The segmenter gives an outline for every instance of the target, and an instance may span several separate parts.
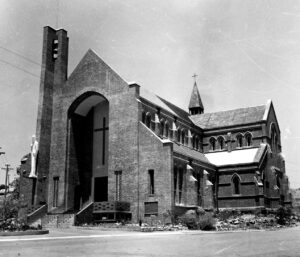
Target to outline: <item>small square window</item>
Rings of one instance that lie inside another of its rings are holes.
[[[158,202],[145,202],[145,217],[151,217],[149,216],[153,215],[157,216],[158,214]]]

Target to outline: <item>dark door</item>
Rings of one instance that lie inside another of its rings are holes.
[[[94,183],[94,201],[96,202],[107,201],[108,199],[108,177],[97,177],[99,178],[95,178]]]

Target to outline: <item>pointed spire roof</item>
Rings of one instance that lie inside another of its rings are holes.
[[[199,108],[203,110],[204,110],[204,109],[201,99],[197,85],[196,81],[195,81],[193,89],[191,96],[189,105],[189,109],[194,108]]]

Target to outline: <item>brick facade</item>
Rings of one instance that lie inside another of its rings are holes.
[[[56,214],[81,211],[88,205],[90,218],[94,199],[97,189],[95,179],[98,173],[107,176],[107,184],[100,184],[107,187],[107,202],[121,201],[130,203],[130,212],[133,221],[146,220],[153,214],[162,220],[163,214],[176,208],[187,210],[201,206],[207,209],[216,208],[273,207],[283,203],[288,189],[288,181],[285,173],[284,160],[281,154],[280,131],[272,104],[249,111],[249,119],[237,124],[227,124],[226,118],[220,126],[210,127],[208,123],[202,126],[205,114],[196,83],[193,90],[193,99],[190,103],[190,114],[161,98],[147,93],[138,84],[128,84],[114,71],[92,50],[88,51],[67,79],[68,53],[68,39],[66,30],[55,30],[49,27],[44,27],[44,34],[40,91],[36,134],[40,145],[38,163],[38,179],[21,183],[21,190],[29,201],[34,196],[36,206],[47,202],[48,213]],[[94,113],[100,102],[107,110],[107,134],[105,151],[107,160],[103,168],[95,166],[95,160],[101,158],[95,154],[93,131]],[[243,149],[257,149],[257,155],[251,163],[218,165],[209,161],[206,155],[221,152],[243,151]],[[265,114],[260,120],[255,120],[256,113],[263,110]],[[31,183],[37,183],[37,191],[30,191]],[[274,139],[270,131],[276,131],[276,145],[274,150]],[[239,185],[233,183],[234,175],[239,179]],[[53,55],[55,51],[58,43],[58,55]],[[86,108],[85,115],[78,112]],[[238,186],[238,195],[233,191]],[[212,139],[217,143],[212,146]],[[95,173],[98,168],[103,171]]]

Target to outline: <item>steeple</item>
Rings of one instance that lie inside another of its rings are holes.
[[[191,115],[202,114],[204,111],[204,109],[199,92],[196,81],[196,79],[195,80],[194,85],[190,100],[189,107],[189,112]],[[196,74],[192,77],[196,78],[196,76]]]

